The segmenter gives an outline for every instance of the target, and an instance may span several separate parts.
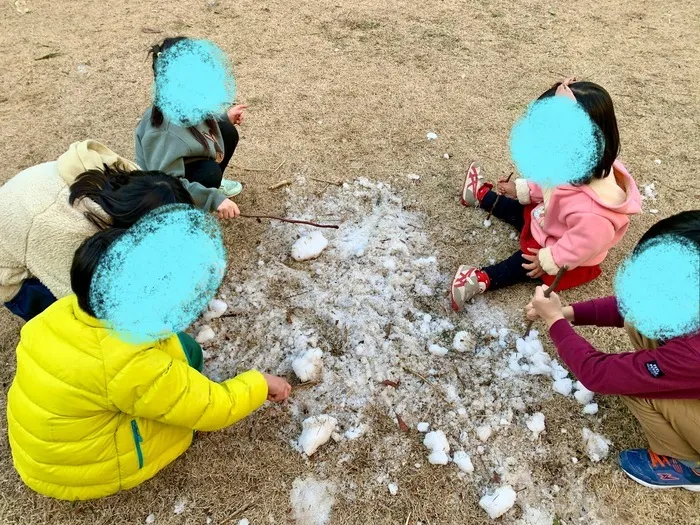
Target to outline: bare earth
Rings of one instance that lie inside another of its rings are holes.
[[[526,104],[563,75],[575,75],[600,83],[610,91],[616,106],[623,146],[622,159],[640,186],[656,181],[658,200],[644,205],[660,212],[634,217],[629,233],[604,263],[604,276],[596,282],[565,294],[567,302],[610,294],[613,269],[655,220],[698,206],[700,191],[696,169],[700,162],[700,5],[696,0],[552,2],[489,0],[301,2],[263,1],[91,1],[3,0],[0,4],[0,54],[1,182],[33,164],[57,158],[72,141],[98,139],[127,157],[133,157],[133,128],[148,103],[151,72],[145,50],[163,36],[180,34],[212,39],[235,59],[239,101],[250,105],[239,148],[227,175],[248,185],[238,204],[247,212],[283,212],[283,192],[266,189],[276,182],[302,172],[318,179],[351,180],[359,176],[391,182],[428,215],[428,234],[437,247],[442,270],[450,273],[459,262],[485,263],[486,233],[465,239],[465,233],[478,227],[484,216],[457,206],[456,196],[464,168],[475,158],[482,161],[490,178],[509,172],[508,135],[513,121]],[[25,489],[12,466],[4,421],[0,443],[0,523],[140,524],[152,512],[160,523],[233,523],[245,516],[253,523],[290,523],[289,494],[293,479],[314,472],[319,463],[337,461],[330,447],[305,461],[276,430],[289,418],[283,409],[271,406],[227,431],[198,436],[189,452],[154,479],[139,488],[102,501],[72,504],[48,500]],[[553,462],[539,466],[555,485],[564,470],[578,469],[589,494],[573,505],[586,506],[592,498],[614,524],[700,523],[700,496],[682,491],[650,492],[629,481],[616,467],[615,456],[621,449],[645,444],[640,429],[616,398],[603,398],[598,429],[613,441],[613,451],[602,464]],[[398,474],[401,490],[395,498],[380,490],[357,502],[337,495],[330,523],[489,523],[479,505],[480,487],[455,478],[455,470],[438,467],[410,468],[426,456],[416,432],[397,437],[413,444],[406,469]],[[255,262],[255,248],[268,225],[242,219],[225,225],[231,272]],[[571,428],[569,435],[551,431],[547,437],[554,446],[568,446],[585,421],[574,401],[559,399],[541,407],[549,427]],[[3,309],[0,314],[1,411],[14,373],[14,351],[21,324]],[[381,465],[381,454],[361,439],[352,445],[353,463],[337,474],[361,486],[372,481]],[[520,310],[533,288],[522,286],[488,295],[493,304],[510,311]],[[629,346],[622,331],[584,331],[598,347],[618,352]],[[388,436],[399,433],[393,421],[378,413],[373,432]],[[184,514],[174,515],[173,506],[181,498],[188,500]],[[508,255],[509,247],[495,247],[490,257]],[[440,135],[436,142],[424,140],[428,130]],[[577,523],[574,515],[558,517],[561,523]],[[420,182],[408,181],[407,173],[422,174]],[[518,520],[517,507],[502,522]],[[25,4],[30,12],[17,12]]]

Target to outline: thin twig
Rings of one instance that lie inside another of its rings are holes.
[[[403,367],[404,371],[413,375],[419,378],[427,384],[441,396],[448,404],[453,405],[453,404],[447,397],[445,393],[432,382],[427,379],[426,377],[415,371],[407,367]]]
[[[561,280],[564,274],[568,269],[568,265],[563,265],[565,266],[560,267],[551,286],[547,288],[544,293],[545,298],[549,298],[552,292],[554,292]],[[523,340],[526,336],[527,337],[535,321],[529,321],[523,336]]]
[[[295,224],[303,224],[315,227],[322,228],[328,228],[337,229],[340,227],[337,225],[321,224],[313,222],[300,220],[290,219],[275,216],[263,215],[253,215],[241,214],[240,217],[247,218],[260,219],[264,219],[277,220],[283,222]]]
[[[274,190],[280,188],[284,186],[291,185],[293,181],[287,180],[283,180],[279,182],[269,187],[268,186],[268,190]]]
[[[409,523],[410,518],[412,513],[412,511],[409,511],[408,515],[406,519],[405,525],[408,525]]]
[[[275,168],[250,168],[242,166],[240,166],[234,163],[231,164],[238,169],[245,171],[254,172],[274,172],[278,171],[280,167],[284,164],[284,160]]]
[[[230,515],[218,523],[222,524],[222,525],[229,522],[234,519],[239,515],[244,512],[249,508],[255,503],[257,503],[257,500],[253,500],[255,501],[243,505],[233,511]]]
[[[668,183],[663,181],[657,180],[653,181],[655,182],[674,191],[682,193],[688,191],[686,190],[691,190],[700,191],[700,187],[692,186],[689,185],[684,188],[679,188]]]
[[[318,182],[334,185],[342,188],[343,182],[329,181],[328,180],[311,177],[309,178],[312,180]]]
[[[494,210],[501,197],[501,194],[498,194],[487,216],[486,221],[489,221]],[[511,172],[509,176],[507,178],[505,182],[509,182],[514,173],[515,172]]]

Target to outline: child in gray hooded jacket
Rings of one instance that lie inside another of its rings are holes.
[[[147,110],[137,126],[135,133],[136,162],[142,169],[162,171],[180,179],[191,195],[196,206],[207,211],[216,211],[221,218],[237,217],[240,213],[237,205],[226,197],[233,197],[243,190],[240,182],[223,179],[223,174],[238,143],[238,134],[235,125],[242,122],[245,105],[234,106],[218,119],[210,118],[193,126],[185,127],[175,124],[154,104]],[[153,46],[149,52],[153,58],[152,67],[155,74],[160,55],[187,37],[165,38],[161,44]]]

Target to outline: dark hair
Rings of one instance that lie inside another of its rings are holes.
[[[662,220],[654,224],[640,239],[634,249],[637,253],[646,242],[664,235],[672,235],[681,237],[687,240],[700,251],[700,210],[689,210],[677,214]]]
[[[152,56],[152,67],[154,78],[156,77],[157,63],[159,59],[159,55],[183,40],[189,39],[183,36],[165,38],[160,44],[155,44],[149,49],[148,54]],[[163,124],[164,116],[161,109],[154,103],[150,120],[152,126],[158,128]],[[188,130],[206,151],[209,147],[206,139],[200,131],[194,126],[188,126]],[[209,133],[214,137],[217,124],[214,118],[209,118],[204,121],[207,125],[209,129]],[[217,142],[214,141],[215,148],[218,154],[220,148]]]
[[[584,109],[602,133],[603,153],[590,178],[577,183],[586,184],[593,178],[603,178],[612,172],[612,166],[620,151],[620,141],[618,128],[612,100],[608,92],[602,87],[592,82],[580,81],[568,85],[577,101]],[[554,96],[557,88],[562,82],[558,82],[551,88],[543,93],[538,100]]]
[[[102,170],[97,169],[89,170],[79,175],[71,186],[69,201],[71,205],[86,197],[97,203],[111,219],[111,224],[107,223],[93,212],[88,210],[85,215],[91,222],[101,229],[111,226],[118,228],[128,228],[147,213],[163,205],[180,203],[193,205],[192,197],[179,180],[159,171],[127,171],[122,168],[104,166]]]
[[[93,317],[97,317],[90,303],[90,293],[93,276],[102,257],[115,240],[121,236],[126,230],[118,228],[107,228],[96,233],[82,242],[80,246],[76,251],[74,255],[70,273],[72,291],[76,294],[80,308]]]

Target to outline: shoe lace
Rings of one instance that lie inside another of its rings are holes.
[[[471,274],[475,271],[472,269],[471,269],[464,271],[460,272],[460,273],[455,281],[455,284],[459,287],[463,287],[468,279],[471,285],[473,283],[472,282],[470,278]]]
[[[476,197],[477,192],[478,178],[478,171],[476,167],[472,167],[468,174],[469,180],[467,187]]]

